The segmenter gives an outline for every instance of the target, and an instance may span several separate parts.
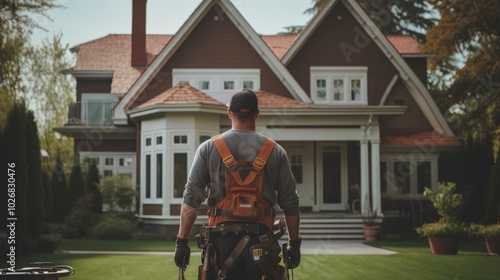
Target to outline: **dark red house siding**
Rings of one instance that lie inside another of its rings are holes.
[[[427,131],[433,131],[432,127],[415,101],[402,82],[398,81],[386,101],[385,105],[397,105],[408,106],[408,108],[404,115],[395,117],[381,124],[381,134],[388,135],[409,135]]]
[[[305,91],[310,95],[310,66],[368,66],[368,101],[370,105],[377,105],[391,80],[397,73],[396,69],[375,43],[369,37],[343,4],[339,2],[332,10],[288,65],[286,66]],[[345,47],[356,51],[349,55],[345,55],[342,50]]]
[[[93,140],[77,139],[74,140],[74,148],[76,153],[83,152],[136,152],[136,140],[101,140],[94,138]]]
[[[426,58],[418,57],[414,57],[416,58],[404,58],[405,61],[410,67],[424,85],[427,85],[428,82],[427,77],[427,62]]]
[[[76,88],[77,92],[77,101],[81,101],[81,97],[82,93],[110,93],[111,91],[111,86],[112,80],[110,79],[99,79],[95,80],[89,79],[77,79],[77,84]]]
[[[292,98],[291,94],[287,90],[274,73],[227,16],[223,14],[221,9],[216,6],[209,11],[192,32],[163,67],[158,75],[153,80],[140,98],[141,102],[148,100],[162,92],[172,87],[172,68],[257,68],[261,70],[260,82],[262,90],[280,95],[285,97]],[[213,20],[216,16],[220,19],[217,21]]]

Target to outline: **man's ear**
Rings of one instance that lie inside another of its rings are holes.
[[[229,107],[227,110],[227,114],[229,119],[232,119],[233,115],[232,117],[232,113],[234,112],[230,111]]]
[[[255,119],[259,119],[258,118],[260,114],[260,110],[258,108],[255,114]]]

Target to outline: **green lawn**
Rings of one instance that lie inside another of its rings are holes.
[[[390,255],[375,255],[369,256],[363,255],[349,256],[327,255],[304,255],[300,266],[294,272],[295,279],[309,279],[313,280],[324,279],[422,279],[498,279],[500,258],[488,256],[482,242],[462,242],[460,247],[459,254],[455,256],[437,256],[431,254],[426,242],[418,240],[414,241],[374,242],[369,244],[382,248],[396,251],[400,254]],[[18,262],[18,266],[22,266],[32,261],[51,261],[57,264],[65,264],[73,266],[77,272],[74,276],[60,279],[74,280],[85,279],[97,280],[168,279],[177,279],[177,269],[173,262],[173,256],[127,255],[75,255],[53,254],[41,254],[21,258]],[[154,251],[173,250],[172,242],[160,241],[125,242],[115,241],[64,240],[63,248],[74,250],[114,250],[119,247],[123,250]],[[186,279],[197,279],[197,266],[200,262],[197,252],[192,254],[191,263],[186,272]],[[196,247],[194,243],[191,247]]]

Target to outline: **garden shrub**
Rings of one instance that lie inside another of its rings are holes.
[[[39,239],[38,241],[39,249],[43,252],[53,252],[60,245],[62,240],[62,236],[59,234],[42,234]]]
[[[128,219],[119,217],[112,214],[108,214],[103,216],[101,220],[92,230],[92,236],[96,238],[103,239],[114,239],[127,240],[131,239],[135,231],[135,227],[133,222]]]

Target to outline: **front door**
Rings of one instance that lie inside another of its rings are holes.
[[[326,211],[331,210],[345,210],[347,201],[347,168],[346,147],[345,143],[327,142],[318,143],[317,152],[317,168],[318,196],[320,210]]]

